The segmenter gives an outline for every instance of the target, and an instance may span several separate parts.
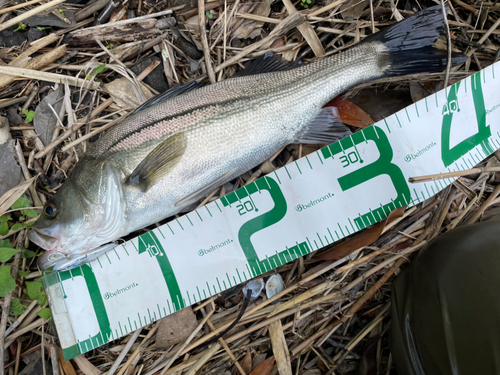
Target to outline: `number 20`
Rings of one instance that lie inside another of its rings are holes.
[[[246,214],[246,213],[251,211],[255,208],[252,201],[247,201],[242,204],[235,206],[238,208],[238,212],[240,216]]]

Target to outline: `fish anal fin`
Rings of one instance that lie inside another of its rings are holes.
[[[319,113],[308,125],[302,134],[298,138],[295,143],[320,144],[329,144],[335,142],[352,134],[348,127],[343,124],[340,120],[337,108],[333,107],[326,107],[321,109]]]
[[[157,146],[141,161],[125,182],[131,186],[137,186],[144,192],[170,172],[179,161],[185,151],[186,143],[185,135],[182,133],[177,133],[166,139]]]
[[[184,207],[195,203],[199,200],[209,195],[212,191],[221,186],[235,173],[236,173],[236,169],[234,169],[229,171],[208,185],[190,194],[179,201],[175,203],[174,207]]]

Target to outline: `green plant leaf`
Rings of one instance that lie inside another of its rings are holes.
[[[33,209],[27,209],[25,210],[21,210],[21,212],[22,214],[27,216],[33,218],[38,216],[38,213]]]
[[[31,272],[31,270],[26,270],[28,271],[18,271],[18,273],[21,277],[25,277],[29,275]]]
[[[25,31],[27,27],[24,23],[20,22],[18,25],[18,27],[13,31],[15,32],[19,30],[20,31]]]
[[[12,210],[17,209],[29,207],[31,206],[31,201],[28,199],[24,197],[20,197],[11,207]]]
[[[50,319],[52,316],[50,309],[51,308],[45,308],[41,310],[36,314],[42,318],[46,319]]]
[[[19,299],[13,299],[10,305],[10,312],[11,312],[16,316],[22,315],[26,309],[26,306],[22,305]]]
[[[9,266],[2,266],[4,267],[0,267],[0,297],[4,297],[8,295],[11,291],[15,289],[17,285],[11,275],[11,267]]]
[[[25,249],[22,254],[22,258],[30,258],[36,256],[36,253],[30,250]]]
[[[4,218],[5,218],[5,216],[1,216],[3,217],[0,217],[0,236],[4,236],[5,235],[9,232],[9,228],[8,223],[6,219],[1,219]]]
[[[16,231],[24,227],[22,223],[17,223],[15,224],[11,227],[12,232],[13,231]]]
[[[206,17],[210,19],[212,19],[214,15],[213,14],[209,9],[207,12],[206,10]]]
[[[43,285],[41,280],[33,282],[25,282],[27,288],[27,292],[30,299],[35,300],[42,306],[45,304],[46,300],[46,296],[44,292],[42,291],[43,289]]]
[[[62,9],[58,9],[58,11],[63,17],[64,15],[64,11]]]
[[[13,244],[8,240],[0,240],[0,247],[13,248]]]
[[[105,69],[106,65],[106,63],[103,63],[94,69],[87,77],[87,79],[90,79],[91,77],[100,73]]]
[[[23,223],[23,226],[26,227],[30,227],[36,222],[32,221],[34,222],[29,222]]]
[[[5,247],[6,248],[2,247],[1,249],[0,247],[0,262],[5,262],[12,258],[15,254],[21,251],[21,250]]]
[[[22,112],[25,116],[26,117],[25,121],[28,123],[32,122],[35,115],[35,112],[31,110],[23,110]]]

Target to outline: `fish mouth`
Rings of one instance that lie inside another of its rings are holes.
[[[56,245],[57,239],[45,233],[43,229],[32,228],[28,235],[29,240],[39,246],[48,251],[53,250]]]

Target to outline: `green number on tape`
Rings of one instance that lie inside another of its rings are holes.
[[[488,143],[488,138],[491,137],[491,130],[486,124],[486,113],[481,81],[480,71],[471,77],[472,94],[478,128],[478,132],[475,134],[459,143],[450,149],[450,137],[453,114],[460,111],[457,99],[457,92],[461,82],[456,83],[450,90],[447,104],[443,110],[442,137],[441,147],[443,164],[447,167],[477,146],[481,145],[486,155],[490,155],[494,151]],[[472,124],[464,124],[469,127]]]
[[[257,186],[261,191],[266,190],[269,192],[274,203],[274,207],[269,211],[250,220],[244,224],[243,224],[238,233],[238,240],[245,254],[251,269],[254,276],[259,273],[258,271],[263,262],[260,261],[251,240],[252,235],[277,223],[284,217],[287,211],[287,204],[284,196],[277,182],[273,179],[269,177],[265,177],[256,181]]]
[[[358,230],[362,229],[379,221],[387,217],[390,212],[396,208],[406,205],[411,199],[410,191],[401,169],[396,165],[392,163],[393,151],[390,143],[386,135],[383,130],[376,126],[372,126],[363,130],[364,139],[359,132],[351,136],[354,145],[370,140],[375,143],[380,154],[379,159],[338,179],[340,185],[343,191],[345,191],[368,181],[378,176],[385,175],[389,175],[397,193],[397,197],[390,202],[380,207],[374,207],[366,213],[354,219],[356,225]],[[330,147],[333,156],[343,151]]]
[[[179,310],[185,307],[181,292],[176,278],[169,260],[160,242],[154,232],[153,230],[142,235],[138,238],[139,242],[139,247],[138,254],[147,253],[157,260],[162,272],[170,294],[175,310]]]

